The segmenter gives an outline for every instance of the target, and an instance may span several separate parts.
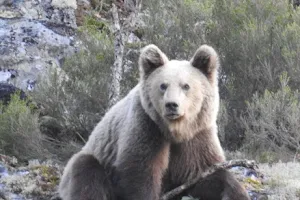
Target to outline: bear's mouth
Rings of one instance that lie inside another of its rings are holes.
[[[177,113],[169,113],[165,115],[167,116],[166,117],[170,120],[175,120],[180,118],[181,117],[183,116]]]

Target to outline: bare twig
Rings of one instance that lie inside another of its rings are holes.
[[[205,172],[201,174],[200,174],[193,179],[192,179],[184,184],[174,189],[169,192],[165,193],[160,199],[161,200],[168,200],[180,194],[197,183],[202,180],[206,177],[212,174],[218,170],[221,169],[227,169],[238,166],[254,169],[254,168],[258,166],[256,165],[255,161],[251,160],[232,160],[214,165],[211,167]]]

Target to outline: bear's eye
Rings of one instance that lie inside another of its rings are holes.
[[[187,84],[184,84],[183,87],[184,90],[189,90],[190,88],[191,87]]]
[[[167,89],[168,85],[164,83],[160,85],[160,88],[163,92],[164,91]]]

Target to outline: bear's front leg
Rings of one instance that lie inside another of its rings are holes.
[[[103,166],[99,162],[93,155],[82,152],[79,152],[72,157],[65,168],[64,173],[61,179],[59,186],[59,196],[64,200],[116,200],[113,189],[113,185],[111,180],[110,173],[112,169]]]
[[[119,155],[115,164],[115,169],[114,182],[117,186],[116,194],[118,197],[118,199],[131,200],[158,200],[161,194],[162,176],[168,165],[169,151],[169,144],[161,137],[154,134],[150,137],[145,136],[135,140],[134,137],[127,141],[126,147],[122,149]]]
[[[196,198],[202,199],[213,200],[250,200],[250,198],[246,191],[234,176],[228,171],[224,169],[221,169],[210,175],[203,180],[199,181],[196,185],[188,190],[188,194]]]

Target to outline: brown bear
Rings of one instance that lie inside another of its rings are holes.
[[[91,134],[88,141],[81,151],[73,156],[66,166],[59,188],[59,193],[63,200],[158,200],[162,194],[169,191],[202,173],[214,164],[225,161],[224,153],[217,135],[217,127],[216,120],[219,107],[218,74],[219,62],[217,53],[212,47],[205,45],[200,46],[190,61],[169,60],[165,54],[155,45],[147,45],[141,52],[139,63],[140,79],[138,84],[121,100],[109,110]],[[190,195],[196,198],[207,200],[248,200],[249,198],[245,190],[227,170],[218,170],[174,199],[180,199],[182,195]]]

